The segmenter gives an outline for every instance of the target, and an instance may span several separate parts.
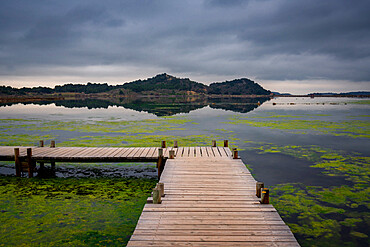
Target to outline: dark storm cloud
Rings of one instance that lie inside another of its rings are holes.
[[[135,67],[141,70],[164,72],[205,78],[250,76],[262,80],[304,80],[322,78],[329,80],[370,81],[370,19],[367,12],[370,7],[370,1],[320,0],[305,1],[273,0],[256,1],[252,0],[216,0],[192,1],[108,0],[104,1],[92,0],[88,1],[2,0],[0,4],[0,78],[15,76],[38,76],[49,74],[68,76],[69,70],[64,68],[77,68],[73,73],[78,75],[78,68],[97,66],[120,68]],[[123,72],[116,71],[117,78],[125,80]],[[88,72],[94,77],[94,70]]]

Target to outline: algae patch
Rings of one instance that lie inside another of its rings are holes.
[[[11,246],[32,244],[41,245],[47,242],[49,246],[75,246],[106,245],[122,245],[126,244],[135,227],[137,221],[148,196],[156,181],[149,179],[106,179],[102,178],[96,179],[87,178],[81,179],[35,179],[0,177],[0,206],[1,210],[0,225],[0,242]]]
[[[328,134],[336,136],[345,136],[355,138],[361,137],[362,138],[370,138],[370,122],[361,120],[334,121],[328,120],[306,120],[303,114],[298,120],[299,116],[286,116],[282,115],[270,116],[263,116],[248,117],[236,115],[231,117],[230,117],[228,122],[224,122],[227,124],[242,125],[246,125],[254,127],[263,127],[271,129],[276,129],[286,131],[290,133],[297,134],[305,134],[307,130],[314,133],[323,134]],[[275,120],[271,120],[271,118]]]

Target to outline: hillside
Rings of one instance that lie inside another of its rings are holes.
[[[122,84],[122,88],[131,90],[138,93],[146,92],[151,91],[170,90],[183,91],[192,91],[198,93],[207,93],[207,86],[203,84],[189,80],[188,78],[177,78],[165,73],[164,74],[160,74],[155,77],[144,80],[138,80],[133,82]]]
[[[116,85],[109,85],[105,83],[70,84],[58,85],[53,88],[43,87],[25,88],[13,88],[9,86],[0,86],[0,94],[3,97],[9,97],[14,96],[18,98],[27,97],[55,96],[62,97],[68,94],[72,94],[81,97],[108,97],[124,97],[129,96],[152,95],[160,96],[173,95],[260,95],[269,95],[271,92],[262,88],[259,84],[245,78],[222,82],[214,83],[208,86],[198,82],[192,81],[187,78],[178,78],[165,73],[143,80],[139,80],[127,83]]]
[[[263,88],[258,84],[246,78],[241,78],[243,79],[237,79],[232,81],[228,81],[209,84],[211,85],[208,88],[208,94],[235,95],[268,95],[272,92]]]

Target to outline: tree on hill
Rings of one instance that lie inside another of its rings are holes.
[[[140,80],[124,84],[122,87],[126,89],[129,89],[135,92],[154,91],[161,89],[175,90],[186,91],[194,91],[200,93],[206,93],[207,90],[207,86],[203,84],[189,80],[188,78],[178,78],[168,75],[164,73],[148,79],[144,80]]]
[[[258,84],[246,78],[241,78],[243,79],[237,79],[232,81],[228,81],[215,83],[211,83],[209,87],[208,88],[208,93],[211,94],[233,95],[269,95],[271,92],[268,90],[266,90]]]

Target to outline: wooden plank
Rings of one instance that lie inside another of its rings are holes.
[[[169,230],[161,229],[162,230],[154,229],[136,229],[134,234],[143,235],[160,235],[183,236],[251,236],[255,235],[259,236],[282,235],[292,236],[291,230],[287,229],[276,230],[266,229],[256,230],[252,229],[240,230],[232,230],[228,231],[220,230],[208,230],[186,229],[182,230],[176,229],[167,229]]]
[[[218,152],[218,147],[211,147],[212,150],[216,158],[217,157],[221,157],[221,155],[219,151]]]
[[[232,157],[232,153],[230,149],[231,148],[227,148],[225,147],[224,149],[227,154],[227,156],[231,158]]]
[[[127,246],[130,247],[154,246],[163,247],[172,246],[176,246],[180,247],[189,246],[206,247],[210,246],[227,247],[241,247],[239,246],[248,247],[272,247],[270,246],[279,247],[293,247],[300,246],[294,241],[257,241],[259,242],[251,241],[242,241],[238,242],[232,241],[209,241],[205,242],[183,241],[178,241],[174,242],[170,241],[147,241],[143,240],[141,241],[130,241]]]
[[[207,147],[201,147],[202,156],[205,157],[210,157],[209,153],[208,152]]]
[[[221,156],[226,157],[228,157],[228,154],[225,149],[227,148],[225,147],[218,147],[219,151],[221,154]],[[228,147],[227,149],[229,149]]]
[[[294,237],[287,235],[276,235],[270,236],[272,235],[266,236],[267,235],[259,236],[203,236],[195,236],[197,235],[189,236],[182,236],[160,235],[139,235],[135,234],[131,236],[131,240],[135,241],[139,240],[154,241],[192,241],[196,242],[215,241],[224,241],[243,242],[250,241],[257,242],[262,241],[260,242],[271,241],[295,241]]]
[[[82,147],[80,148],[74,148],[68,149],[68,151],[64,154],[63,155],[59,155],[59,157],[73,157],[84,150],[84,148]],[[35,154],[34,156],[35,158],[39,156],[37,153],[37,155]]]
[[[190,147],[189,150],[189,157],[194,157],[195,155],[195,151],[194,147]]]
[[[145,157],[150,158],[148,157],[152,157],[155,150],[156,150],[155,147],[151,147]]]
[[[176,154],[177,157],[183,157],[183,155],[184,147],[179,147]]]
[[[133,156],[137,151],[137,149],[133,147],[129,147],[131,148],[128,148],[127,152],[124,153],[119,157],[124,158],[128,158]]]
[[[184,147],[183,154],[182,158],[183,157],[189,157],[189,150],[190,152],[189,147]]]
[[[200,147],[195,147],[195,156],[197,157],[201,157],[202,156],[201,153]]]
[[[121,149],[120,150],[120,151],[113,156],[115,157],[126,157],[128,153],[133,149],[131,148],[123,148]]]
[[[143,229],[174,230],[215,230],[226,231],[231,230],[247,231],[251,229],[256,230],[287,230],[290,228],[284,224],[280,224],[268,225],[261,221],[260,224],[208,224],[210,225],[205,224],[197,225],[187,224],[181,225],[175,224],[169,225],[171,224],[158,224],[158,222],[154,223],[140,223],[140,221],[137,225],[137,229]]]
[[[165,157],[169,157],[169,151],[172,150],[172,147],[168,147],[164,149],[163,152],[163,156]]]
[[[104,157],[109,157],[109,158],[113,157],[113,155],[116,151],[117,153],[118,148],[110,147],[106,150],[106,151],[104,155]]]
[[[79,157],[85,158],[89,158],[90,157],[100,149],[101,148],[87,148],[87,152],[84,153],[79,155]]]
[[[145,148],[138,148],[138,150],[132,157],[138,158],[142,156],[142,153],[147,149]]]
[[[158,148],[156,147],[154,147],[152,151],[150,153],[148,157],[154,158],[158,158]]]
[[[114,158],[115,157],[121,152],[127,148],[116,148],[115,152],[114,152],[110,154],[112,158],[113,157]]]
[[[212,147],[206,147],[209,157],[215,157],[214,153],[213,152]]]

